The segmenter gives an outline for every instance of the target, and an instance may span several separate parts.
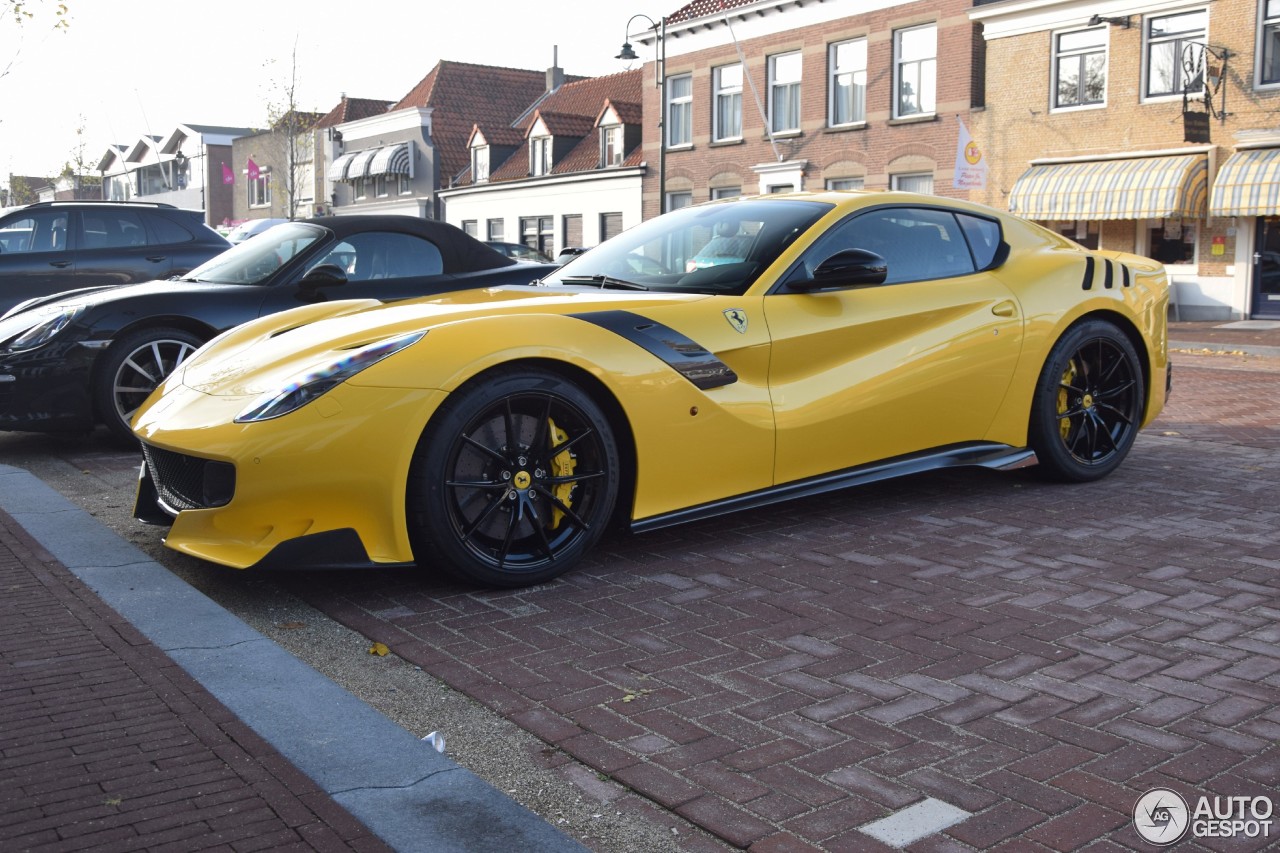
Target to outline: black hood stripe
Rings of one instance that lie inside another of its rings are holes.
[[[568,315],[596,325],[624,338],[641,347],[663,361],[700,389],[707,390],[732,384],[739,378],[730,367],[700,345],[672,328],[629,311],[609,310]]]

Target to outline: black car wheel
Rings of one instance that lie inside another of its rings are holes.
[[[494,373],[453,393],[425,430],[414,458],[408,496],[409,518],[416,558],[421,566],[441,562],[454,574],[469,581],[496,587],[520,587],[544,582],[569,570],[597,540],[613,513],[618,488],[619,456],[612,430],[601,408],[577,385],[549,371],[529,369]]]
[[[94,395],[99,416],[113,437],[123,442],[136,443],[130,425],[133,416],[154,389],[180,364],[204,342],[196,336],[183,330],[171,328],[153,328],[134,331],[115,341],[104,355],[101,366],[96,372]]]
[[[1042,472],[1058,480],[1082,482],[1103,478],[1117,468],[1133,445],[1140,424],[1145,398],[1143,376],[1138,355],[1129,339],[1110,322],[1089,319],[1069,329],[1051,350],[1040,376],[1033,399],[1029,439],[1040,461]]]

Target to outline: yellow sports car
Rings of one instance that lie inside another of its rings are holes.
[[[1161,264],[1136,255],[1088,250],[1030,222],[974,204],[909,193],[830,193],[769,196],[699,205],[653,219],[575,258],[533,287],[492,288],[410,300],[328,302],[274,314],[224,333],[186,360],[153,394],[133,421],[145,456],[136,515],[171,526],[165,542],[177,550],[232,567],[419,564],[486,585],[513,587],[543,582],[571,568],[613,521],[640,531],[904,474],[958,465],[1009,468],[1035,463],[1057,480],[1089,481],[1111,473],[1164,404],[1171,374],[1166,351],[1167,279]]]

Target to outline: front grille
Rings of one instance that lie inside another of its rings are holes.
[[[234,467],[229,464],[187,455],[144,444],[143,451],[147,467],[161,502],[176,511],[217,507],[228,504],[234,492],[235,476]]]

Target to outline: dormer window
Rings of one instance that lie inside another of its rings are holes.
[[[614,167],[622,165],[624,158],[624,134],[622,125],[601,126],[601,167]]]
[[[489,145],[473,147],[471,151],[472,159],[471,166],[472,170],[473,182],[478,183],[489,181],[490,167]]]
[[[552,137],[548,136],[530,138],[530,175],[539,176],[550,174],[552,166]]]

